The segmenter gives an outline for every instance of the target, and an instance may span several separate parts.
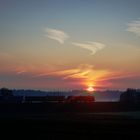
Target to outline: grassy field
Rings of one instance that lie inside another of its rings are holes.
[[[1,135],[4,135],[6,138],[5,132],[9,134],[14,137],[18,134],[23,137],[29,137],[27,136],[36,137],[42,137],[46,139],[98,139],[102,138],[121,139],[119,138],[128,139],[132,139],[136,138],[140,136],[140,113],[137,105],[137,110],[130,106],[127,107],[123,105],[123,106],[117,103],[116,104],[112,103],[106,103],[70,104],[62,104],[55,104],[0,104],[0,119]]]

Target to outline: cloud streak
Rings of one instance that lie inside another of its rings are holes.
[[[44,77],[44,76],[48,77],[49,76],[53,76],[60,77],[65,80],[76,80],[76,79],[82,82],[82,84],[86,85],[93,84],[95,82],[99,81],[103,79],[106,79],[110,74],[111,76],[111,72],[107,70],[98,70],[94,69],[94,66],[92,65],[86,64],[83,64],[79,65],[79,67],[70,69],[69,69],[57,71],[52,72],[44,74],[40,74],[39,77]]]
[[[90,54],[93,55],[98,51],[103,49],[103,47],[104,49],[106,45],[102,43],[98,42],[91,42],[87,41],[89,42],[81,43],[73,42],[72,44],[75,46],[88,50],[92,53]]]
[[[131,22],[126,25],[129,27],[125,30],[128,31],[135,34],[135,35],[140,36],[140,19],[138,20],[131,21]]]
[[[68,82],[68,84],[71,83],[80,85],[84,87],[85,86],[96,86],[107,87],[107,86],[111,87],[114,86],[112,87],[118,86],[113,84],[116,81],[120,81],[121,83],[121,79],[130,79],[134,77],[139,77],[139,74],[135,74],[121,71],[114,71],[106,69],[98,69],[94,68],[94,66],[90,64],[82,64],[77,67],[68,69],[52,71],[52,72],[41,73],[34,76],[34,78],[38,78],[42,79],[44,78],[49,79],[50,77],[54,77],[61,80],[62,81]],[[122,87],[127,85],[124,84]],[[121,88],[121,85],[120,86]]]
[[[66,34],[68,33],[63,32],[65,31],[49,28],[45,28],[45,32],[48,33],[44,36],[48,36],[47,37],[60,43],[60,44],[64,44],[64,42],[70,37]]]

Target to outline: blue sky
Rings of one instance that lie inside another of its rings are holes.
[[[66,31],[73,36],[73,38],[78,40],[87,38],[88,39],[94,38],[98,40],[101,38],[104,41],[111,40],[120,41],[122,38],[129,42],[129,40],[134,42],[138,40],[132,40],[130,35],[124,32],[127,23],[139,18],[140,8],[139,9],[140,1],[138,0],[117,0],[119,1],[113,0],[101,0],[103,1],[95,0],[55,0],[28,0],[30,1],[24,0],[25,1],[19,0],[1,0],[1,24],[2,32],[1,33],[5,38],[12,39],[15,34],[16,38],[22,31],[23,36],[29,36],[39,37],[40,33],[40,29],[46,26],[48,26],[52,28],[56,28],[61,29]]]

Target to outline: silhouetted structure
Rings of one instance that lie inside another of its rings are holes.
[[[96,99],[92,96],[68,96],[67,98],[67,102],[94,102],[95,100]]]
[[[94,102],[95,100],[94,96],[87,95],[87,94],[82,96],[83,92],[82,90],[75,90],[67,92],[65,91],[50,91],[46,92],[30,90],[24,91],[26,90],[20,90],[18,91],[22,94],[17,94],[17,93],[13,95],[12,90],[10,90],[6,88],[2,88],[1,90],[0,88],[0,103],[46,103],[50,102],[53,103],[68,103],[77,102],[77,103],[81,102],[85,103],[86,102]],[[16,91],[14,90],[13,90],[14,92]],[[25,94],[26,93],[28,94]],[[70,96],[67,96],[68,95]]]
[[[46,96],[46,101],[49,102],[64,102],[65,100],[65,96]]]
[[[24,102],[29,103],[40,103],[45,102],[45,97],[43,96],[25,96]]]
[[[52,102],[64,102],[65,100],[65,96],[27,96],[26,95],[25,100],[24,102],[29,103],[39,103]]]

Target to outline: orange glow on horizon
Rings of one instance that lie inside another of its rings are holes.
[[[91,86],[89,86],[86,90],[89,92],[93,92],[95,89]]]

